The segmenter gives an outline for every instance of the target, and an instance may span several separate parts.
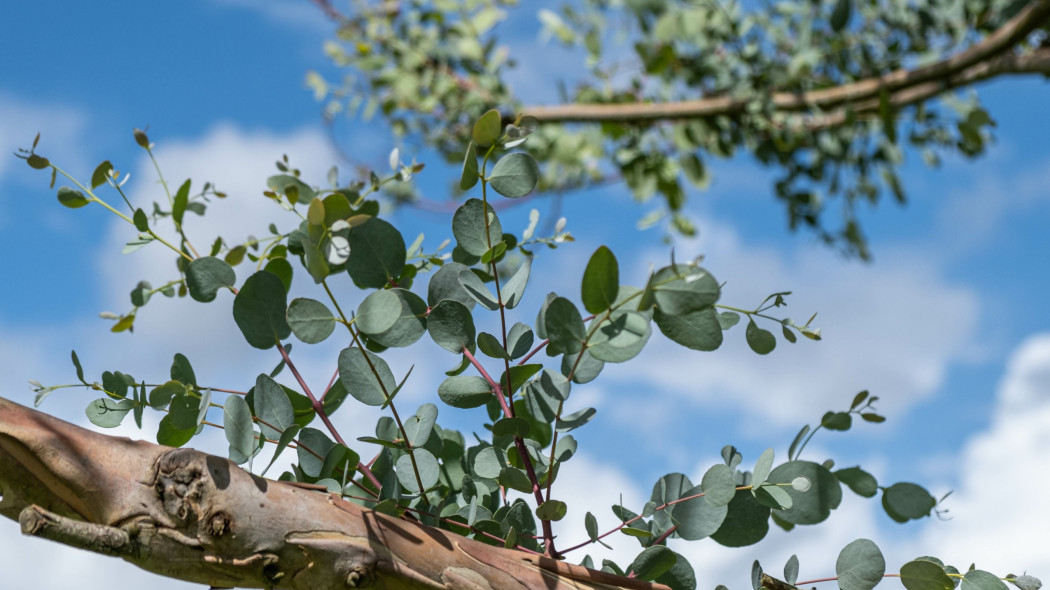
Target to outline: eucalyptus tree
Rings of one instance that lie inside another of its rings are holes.
[[[699,352],[716,351],[727,337],[740,337],[759,355],[773,353],[777,343],[820,341],[819,328],[781,316],[786,294],[775,292],[755,307],[722,301],[721,283],[699,261],[674,259],[642,277],[622,276],[615,252],[601,244],[559,291],[545,295],[527,288],[554,250],[573,238],[560,223],[544,235],[536,212],[521,234],[502,226],[495,204],[534,193],[620,178],[642,199],[661,194],[673,226],[688,234],[682,179],[705,183],[705,158],[744,148],[786,175],[776,186],[793,223],[803,223],[860,256],[867,252],[851,210],[886,187],[902,198],[895,172],[903,143],[975,154],[983,150],[990,118],[976,102],[928,103],[954,88],[1004,73],[1033,73],[1048,68],[1043,39],[1050,2],[925,4],[781,3],[760,12],[729,3],[638,0],[622,5],[594,0],[539,15],[557,42],[581,45],[592,77],[557,107],[519,105],[502,77],[510,61],[492,35],[509,2],[367,2],[347,16],[321,3],[342,25],[330,52],[354,74],[337,88],[310,79],[331,98],[329,113],[355,102],[388,118],[396,132],[421,136],[461,166],[457,187],[465,196],[450,219],[449,241],[434,246],[421,236],[410,242],[380,213],[379,193],[399,194],[421,167],[390,153],[390,172],[371,172],[353,180],[305,178],[286,158],[266,181],[260,205],[285,209],[288,224],[226,230],[264,238],[216,236],[203,245],[190,241],[184,228],[227,196],[209,183],[162,184],[166,196],[147,209],[133,206],[111,161],[101,162],[89,179],[77,179],[39,151],[38,139],[19,154],[30,167],[48,172],[65,208],[103,207],[129,225],[128,254],[142,248],[168,248],[175,262],[172,280],[158,287],[142,280],[130,290],[131,311],[110,316],[113,332],[129,331],[148,305],[172,296],[228,307],[246,345],[273,353],[275,369],[231,384],[199,380],[189,354],[175,354],[168,375],[137,375],[131,370],[86,371],[75,351],[71,357],[76,383],[34,386],[37,404],[67,386],[99,392],[84,410],[95,426],[106,428],[159,411],[158,445],[109,438],[0,399],[0,514],[20,521],[22,531],[132,562],[158,574],[219,587],[306,588],[696,588],[696,575],[686,559],[666,545],[669,538],[747,548],[765,538],[772,525],[788,530],[825,521],[847,493],[878,499],[889,517],[902,523],[938,514],[940,501],[915,482],[882,483],[860,466],[841,467],[805,452],[814,435],[884,421],[865,390],[800,430],[780,460],[771,449],[747,460],[731,445],[696,483],[680,472],[659,477],[644,505],[585,508],[583,539],[557,536],[567,512],[558,477],[578,451],[574,434],[598,415],[573,397],[611,363],[630,362],[655,336]],[[922,556],[889,574],[881,550],[867,538],[844,546],[834,564],[843,590],[869,590],[887,575],[897,575],[909,590],[951,590],[960,582],[978,590],[1039,589],[1036,577],[956,567]],[[333,339],[341,345],[325,390],[311,390],[292,349]],[[410,348],[426,338],[445,351],[455,368],[436,378],[390,362],[389,349]],[[628,535],[639,543],[631,561],[593,560],[585,553],[611,535]],[[356,404],[381,410],[372,435],[346,441],[339,426]],[[794,557],[772,576],[755,562],[752,586],[780,590],[802,585]],[[185,447],[207,428],[222,428],[228,445],[222,458]],[[837,194],[848,219],[843,229],[825,229],[821,194]],[[626,77],[602,52],[619,35],[633,41]],[[398,395],[410,378],[426,382],[434,397],[413,410]],[[480,420],[471,433],[441,426],[438,415],[472,411]],[[347,280],[359,294],[355,309],[329,283]],[[134,139],[152,159],[154,145],[137,129]],[[290,459],[290,466],[274,480],[262,476]],[[511,322],[525,310],[536,320]]]
[[[870,255],[856,213],[887,195],[900,204],[907,198],[897,171],[909,147],[934,166],[945,152],[974,157],[985,151],[995,121],[974,93],[959,90],[1002,76],[1044,76],[1050,73],[1050,0],[788,0],[747,3],[736,0],[578,0],[553,11],[515,0],[411,0],[388,2],[353,1],[345,14],[326,0],[316,0],[339,25],[337,37],[324,46],[333,61],[347,70],[345,77],[330,81],[313,72],[307,78],[332,118],[344,113],[384,117],[396,133],[421,138],[453,160],[459,159],[473,120],[489,108],[499,108],[505,120],[538,128],[524,148],[544,164],[539,190],[561,191],[612,180],[624,182],[640,202],[657,197],[662,206],[642,220],[650,225],[666,218],[675,230],[689,235],[696,230],[683,209],[688,193],[709,183],[711,160],[743,152],[777,172],[773,193],[785,208],[790,228],[805,227],[845,252],[865,258]],[[566,47],[556,67],[514,53],[514,44],[501,44],[500,32],[538,20],[551,42]],[[507,78],[515,67],[538,71],[529,84],[547,78],[546,95],[557,89],[561,104],[537,105],[524,103],[537,89],[512,87]]]

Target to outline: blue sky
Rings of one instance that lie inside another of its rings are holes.
[[[787,536],[774,534],[760,547],[728,552],[706,541],[683,548],[698,571],[701,587],[746,588],[750,561],[757,556],[775,572],[793,551],[801,555],[803,578],[830,575],[837,550],[856,537],[867,536],[883,544],[891,568],[916,555],[936,554],[962,567],[973,561],[1001,574],[1024,570],[1050,577],[1050,560],[1032,540],[1050,521],[1039,492],[1050,480],[1039,468],[1050,454],[1050,316],[1045,300],[1049,291],[1050,119],[1044,112],[1050,91],[1044,81],[1007,79],[979,89],[998,125],[996,144],[976,162],[947,158],[940,169],[928,169],[913,152],[903,172],[910,203],[903,209],[887,202],[863,215],[876,260],[869,265],[843,259],[804,233],[791,235],[771,191],[771,175],[744,158],[711,162],[715,183],[689,202],[702,236],[675,244],[679,259],[703,253],[711,273],[727,284],[723,301],[747,308],[773,291],[794,290],[787,314],[802,319],[817,310],[825,341],[781,345],[766,358],[748,352],[740,328],[729,333],[722,351],[704,354],[681,350],[657,336],[637,361],[607,369],[603,379],[574,391],[574,403],[597,406],[599,418],[580,433],[582,453],[565,467],[562,497],[579,505],[559,533],[570,540],[583,536],[582,513],[589,508],[611,527],[607,506],[619,498],[642,502],[656,477],[675,470],[697,477],[715,460],[722,444],[736,443],[750,463],[769,445],[782,455],[796,430],[866,387],[881,398],[887,424],[816,438],[810,457],[866,466],[884,483],[916,480],[938,495],[953,489],[952,519],[899,527],[881,515],[876,503],[850,500],[826,525]],[[40,151],[83,179],[104,158],[132,174],[129,190],[136,202],[147,203],[159,194],[151,172],[131,137],[131,128],[147,126],[170,183],[212,181],[232,195],[195,229],[205,236],[244,237],[232,224],[248,223],[259,234],[271,219],[289,223],[258,196],[282,152],[319,185],[330,165],[341,163],[302,76],[308,68],[334,74],[320,48],[331,27],[308,1],[194,0],[171,5],[148,3],[18,3],[8,8],[5,35],[0,38],[0,151],[8,155],[41,133]],[[131,234],[97,206],[71,211],[58,205],[44,175],[9,156],[0,158],[0,245],[7,254],[0,300],[0,395],[31,404],[27,378],[54,384],[73,380],[67,350],[76,347],[90,375],[114,368],[144,376],[164,375],[175,351],[189,355],[199,373],[234,387],[273,367],[273,357],[247,349],[222,306],[159,301],[142,310],[135,335],[111,335],[96,313],[128,310],[127,293],[140,278],[165,279],[172,257],[154,248],[124,257],[118,251]],[[650,263],[662,264],[669,255],[658,231],[638,232],[633,223],[646,211],[617,188],[568,197],[559,211],[547,199],[535,202],[546,222],[564,214],[578,242],[537,260],[529,292],[535,299],[552,289],[575,297],[578,286],[558,281],[580,271],[597,244],[606,243],[619,255],[623,282],[642,283]],[[114,574],[162,589],[189,585],[153,579],[124,564],[20,537],[13,522],[0,527],[0,567],[14,586],[102,588]],[[530,31],[539,27],[528,6],[518,9],[511,49],[524,57],[514,80],[541,99],[551,95],[534,85],[555,75],[543,68],[566,59]],[[405,404],[433,401],[435,384],[454,359],[427,347],[393,356],[395,368],[417,364]],[[375,125],[341,123],[335,140],[356,159],[383,168],[394,141]],[[423,231],[431,248],[449,235],[447,220],[409,210],[392,215],[408,237]],[[442,198],[455,171],[403,148],[402,156],[429,164],[417,180],[427,195]],[[50,397],[43,409],[80,421],[89,394],[70,390]],[[302,366],[313,381],[327,381],[335,347],[303,352]],[[365,434],[375,415],[363,411],[344,427],[355,436]],[[528,207],[500,214],[506,228],[524,229]],[[439,422],[468,429],[470,418],[444,407]],[[222,435],[211,435],[206,450],[223,453]],[[526,300],[519,318],[531,322],[535,307]],[[150,438],[154,433],[120,429],[120,434]],[[234,337],[217,337],[206,330],[217,326]],[[59,559],[67,568],[39,567]]]

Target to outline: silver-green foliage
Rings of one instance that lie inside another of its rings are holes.
[[[468,141],[487,149],[500,131],[500,113],[486,113],[494,104],[502,106],[508,144],[517,145],[525,134],[536,130],[524,148],[544,165],[537,180],[541,190],[566,190],[609,178],[621,178],[641,202],[659,195],[664,205],[645,218],[649,225],[667,217],[674,229],[690,235],[696,229],[682,211],[691,187],[704,189],[711,180],[706,161],[743,152],[777,172],[774,188],[792,227],[811,227],[824,239],[860,256],[869,255],[856,211],[887,193],[900,203],[906,199],[897,171],[910,147],[934,165],[944,152],[973,157],[984,152],[995,123],[974,95],[955,96],[954,89],[1010,70],[994,58],[1038,52],[1047,27],[1034,18],[1006,33],[1023,8],[1047,13],[1047,0],[886,0],[792,0],[758,5],[737,0],[582,0],[564,3],[562,10],[536,9],[532,3],[515,0],[417,0],[383,5],[357,0],[337,19],[338,33],[324,47],[334,63],[348,72],[338,81],[311,72],[306,79],[333,118],[342,113],[384,117],[396,133],[418,136],[456,160]],[[521,86],[508,83],[508,74],[518,63],[544,72],[544,68],[499,42],[509,26],[537,25],[570,63],[577,61],[572,80],[548,80],[568,106],[635,105],[689,107],[689,101],[706,100],[707,110],[625,115],[584,118],[554,116],[550,109],[524,107]],[[970,69],[941,68],[923,72],[924,89],[900,81],[900,70],[951,57],[992,38],[1008,40],[982,53],[985,61]],[[535,161],[511,153],[493,169],[492,187],[505,196],[521,196]],[[829,223],[828,209],[837,202],[842,224]],[[459,187],[469,190],[478,178],[466,173]],[[561,126],[561,121],[583,121],[602,124]],[[1046,73],[1041,65],[1017,73]]]
[[[819,341],[819,330],[770,315],[785,304],[786,293],[774,293],[752,310],[723,304],[721,284],[697,262],[671,262],[628,285],[614,253],[604,245],[596,249],[577,280],[567,282],[564,293],[530,294],[526,286],[541,253],[572,240],[561,227],[550,237],[504,234],[487,188],[517,199],[535,186],[540,169],[525,151],[496,156],[530,137],[522,127],[504,127],[493,110],[474,124],[462,173],[465,185],[480,186],[480,197],[466,200],[452,217],[451,232],[457,242],[450,255],[424,252],[422,236],[407,248],[398,228],[380,218],[378,204],[367,196],[418,169],[403,167],[390,178],[327,188],[308,185],[284,160],[264,196],[287,210],[300,213],[301,222],[284,232],[271,225],[269,237],[230,246],[220,237],[203,257],[181,231],[188,210],[200,214],[213,190],[190,195],[188,182],[144,223],[117,212],[134,225],[143,244],[161,241],[176,254],[180,276],[156,292],[228,305],[248,346],[276,352],[277,367],[269,374],[245,375],[241,388],[223,386],[223,403],[211,403],[214,389],[199,383],[187,356],[176,354],[168,378],[149,384],[117,371],[103,373],[100,382],[88,383],[76,353],[72,357],[79,385],[104,393],[86,407],[87,418],[100,427],[116,427],[130,413],[141,427],[144,409],[163,412],[156,440],[175,447],[188,443],[221,409],[230,459],[254,471],[260,451],[272,453],[263,473],[294,443],[297,460],[279,479],[315,484],[367,507],[449,529],[483,542],[540,551],[558,558],[618,533],[638,540],[641,552],[626,568],[606,559],[600,569],[689,590],[697,581],[689,562],[666,546],[667,539],[710,540],[731,547],[753,545],[767,535],[771,522],[785,529],[823,522],[842,501],[842,484],[862,497],[879,497],[889,517],[902,523],[938,513],[938,502],[919,484],[898,483],[885,487],[859,466],[835,470],[831,459],[819,463],[799,458],[816,431],[849,431],[855,416],[874,424],[884,419],[871,406],[878,399],[861,391],[846,411],[828,412],[815,427],[805,426],[789,447],[787,461],[776,464],[774,450],[764,451],[749,471],[734,446],[722,448],[723,462],[709,468],[698,485],[679,472],[660,477],[640,513],[618,504],[604,533],[590,511],[584,519],[588,537],[573,546],[555,545],[554,524],[566,516],[567,505],[557,497],[559,473],[577,452],[576,430],[588,425],[598,411],[575,404],[574,389],[598,377],[606,364],[626,362],[637,356],[657,331],[686,348],[716,350],[743,314],[748,318],[744,339],[759,355],[772,352],[777,337],[759,325],[779,325],[789,343],[799,334]],[[426,335],[452,356],[447,378],[428,386],[447,413],[478,408],[479,426],[471,436],[440,426],[437,403],[425,403],[409,416],[396,399],[413,370],[388,364],[384,350],[412,345]],[[875,544],[861,539],[846,547],[836,565],[843,590],[869,590],[883,575],[885,564]],[[337,376],[317,395],[295,367],[290,336],[309,346],[338,337],[343,348],[331,359]],[[372,434],[347,444],[334,422],[349,399],[384,410]],[[905,565],[900,574],[908,590],[950,590],[955,570],[926,558]],[[341,274],[362,291],[361,303],[351,312],[327,283]],[[116,318],[115,332],[130,328],[153,288],[139,284],[132,293],[133,311]],[[287,303],[294,278],[304,272],[325,302],[300,296]],[[989,574],[971,570],[962,583],[977,590],[1000,590],[1001,582]],[[531,304],[536,322],[507,324],[505,309]],[[177,222],[178,245],[169,243],[151,229],[168,216]],[[86,204],[105,203],[94,191],[110,179],[108,161],[101,166],[103,182],[82,188]],[[256,266],[238,287],[232,269],[247,259]],[[63,171],[30,150],[23,154],[34,167]],[[1022,590],[1037,590],[1037,579],[1011,576]],[[476,330],[475,319],[499,326],[493,333]],[[791,584],[799,572],[796,558],[784,572]],[[426,299],[412,291],[427,272]],[[36,386],[38,403],[56,387]],[[518,490],[528,499],[507,500],[506,490]],[[70,191],[59,190],[59,201],[68,206]]]

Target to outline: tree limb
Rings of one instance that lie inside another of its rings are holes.
[[[23,532],[106,555],[115,555],[156,574],[218,587],[285,588],[294,590],[352,588],[476,590],[493,589],[548,590],[629,588],[639,590],[667,590],[665,586],[633,580],[534,555],[488,545],[445,531],[370,511],[341,498],[252,475],[226,459],[189,449],[177,449],[99,434],[0,398],[0,514],[20,521]]]
[[[1038,27],[1045,25],[1050,17],[1050,0],[1033,0],[1015,16],[975,45],[955,55],[922,67],[895,70],[886,74],[838,86],[800,93],[790,92],[776,92],[768,99],[772,107],[781,112],[826,111],[850,104],[856,112],[862,106],[870,111],[873,100],[876,106],[882,92],[888,92],[892,104],[901,106],[915,103],[955,87],[972,84],[996,76],[1010,74],[1050,74],[1050,48],[1041,47],[1022,55],[1012,53],[1013,49]],[[662,103],[586,104],[577,103],[548,106],[531,106],[523,108],[521,112],[542,122],[607,122],[638,123],[654,121],[713,117],[719,115],[742,113],[753,99],[728,96]],[[830,126],[819,121],[836,121],[817,114],[814,124],[820,127]]]

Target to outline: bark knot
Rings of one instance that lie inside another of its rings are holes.
[[[175,449],[161,456],[157,461],[154,488],[164,507],[165,512],[185,525],[190,525],[200,521],[203,513],[201,505],[205,485],[204,470],[200,460],[194,451],[183,449]]]

